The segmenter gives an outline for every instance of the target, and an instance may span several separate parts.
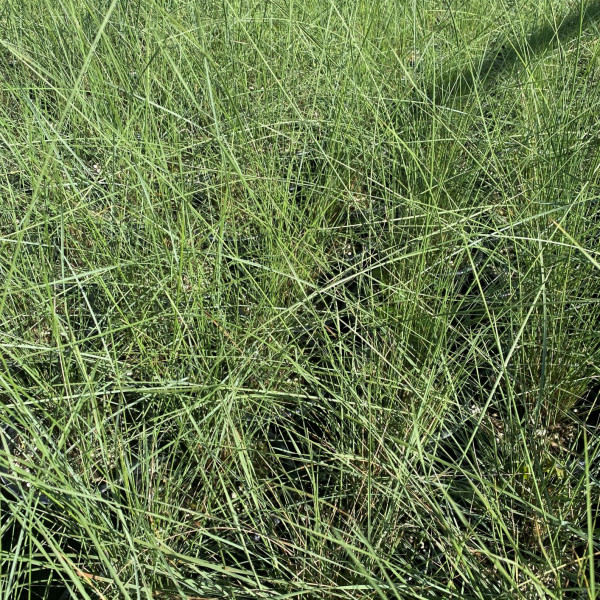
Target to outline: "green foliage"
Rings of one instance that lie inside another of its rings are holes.
[[[595,598],[599,543],[598,403],[600,343],[598,60],[598,2],[395,2],[391,0],[192,1],[188,0],[4,0],[0,10],[0,598],[12,598],[479,598]]]

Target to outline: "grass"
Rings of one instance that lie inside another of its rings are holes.
[[[599,155],[600,3],[561,0],[521,3],[475,0],[462,3],[323,0],[274,2],[164,0],[5,0],[0,7],[0,596],[4,598],[166,599],[185,598],[560,599],[597,597],[596,568],[600,564],[598,394],[600,387]]]

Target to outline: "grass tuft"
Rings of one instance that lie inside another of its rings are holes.
[[[557,0],[520,4],[482,0],[464,3],[320,0],[275,2],[159,0],[4,0],[0,13],[0,599],[348,598],[399,599],[594,599],[599,558],[600,272],[598,202],[599,2]]]

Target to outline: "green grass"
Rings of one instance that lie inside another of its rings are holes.
[[[600,136],[600,3],[545,0],[540,2],[344,0],[223,0],[3,0],[0,14],[0,598],[299,599],[529,599],[596,598],[596,567],[600,564],[598,394],[600,375]]]

